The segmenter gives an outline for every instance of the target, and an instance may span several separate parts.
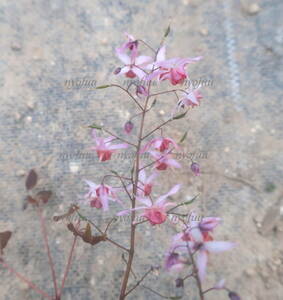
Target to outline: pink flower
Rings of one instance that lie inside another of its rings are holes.
[[[235,244],[230,242],[224,241],[213,241],[211,236],[207,234],[205,239],[200,230],[197,228],[195,228],[191,230],[191,236],[193,237],[193,241],[188,243],[191,250],[197,252],[196,263],[198,271],[198,275],[201,281],[203,281],[205,277],[208,258],[208,254],[211,253],[218,253],[232,249],[235,245]]]
[[[152,57],[141,55],[143,56],[138,56],[137,45],[137,41],[134,41],[132,36],[128,35],[129,39],[127,43],[123,44],[120,48],[116,48],[116,53],[117,57],[126,65],[120,70],[120,72],[116,74],[125,74],[126,77],[130,78],[134,78],[138,75],[139,79],[143,79],[146,75],[147,74],[144,70],[148,64],[149,64],[153,61]],[[130,51],[130,56],[126,53],[125,53],[128,48]]]
[[[130,121],[127,121],[124,126],[124,131],[126,134],[130,134],[133,128],[134,128],[134,124]]]
[[[154,181],[158,175],[158,173],[157,172],[153,172],[150,176],[147,177],[147,175],[144,169],[142,169],[139,173],[139,180],[137,186],[137,195],[140,197],[146,197],[150,195],[151,194],[154,183]],[[129,185],[128,190],[132,190],[133,189],[133,185]]]
[[[127,33],[125,33],[126,39],[127,37],[127,42],[123,43],[124,44],[120,47],[116,48],[116,52],[123,53],[129,50],[132,56],[137,56],[138,46],[138,41],[131,35]]]
[[[165,170],[169,167],[180,168],[181,168],[181,165],[175,160],[174,160],[168,152],[162,153],[155,151],[149,151],[149,152],[155,160],[156,160],[154,165],[156,169],[160,171]]]
[[[113,188],[107,185],[103,184],[98,185],[90,181],[86,180],[85,181],[89,187],[89,191],[84,195],[85,201],[92,207],[99,208],[97,209],[102,208],[104,212],[105,211],[109,210],[109,200],[113,201],[117,201],[120,202],[120,199],[119,201],[115,192],[115,188]]]
[[[191,169],[195,176],[199,176],[200,174],[200,167],[198,163],[193,162],[191,165]]]
[[[178,84],[183,83],[187,76],[185,69],[185,68],[188,64],[193,63],[202,59],[202,57],[188,58],[174,58],[166,60],[165,57],[165,53],[166,49],[165,46],[164,46],[159,49],[156,59],[156,61],[153,65],[154,69],[159,68],[147,77],[147,81],[157,77],[157,79],[162,81],[167,79],[174,85]]]
[[[173,205],[174,207],[174,203],[170,202],[167,202],[167,197],[168,197],[178,192],[180,188],[179,184],[173,187],[167,194],[163,195],[158,198],[157,199],[155,203],[152,202],[151,198],[147,197],[137,197],[137,200],[143,204],[143,206],[139,206],[135,208],[122,211],[117,214],[119,216],[125,215],[130,213],[131,211],[136,210],[141,210],[145,211],[141,214],[141,216],[146,218],[151,224],[152,225],[161,224],[165,222],[167,218],[167,213],[168,207]]]
[[[188,90],[185,92],[181,92],[183,96],[180,100],[178,104],[179,107],[187,106],[188,107],[192,106],[190,107],[198,106],[200,103],[200,101],[203,97],[198,88],[194,90]]]
[[[180,254],[176,252],[168,252],[165,258],[165,269],[168,271],[175,271],[179,272],[180,271],[184,268],[184,261],[180,258]]]
[[[206,217],[202,219],[201,222],[199,222],[198,226],[202,233],[203,232],[207,232],[211,231],[220,223],[221,219],[216,217]]]
[[[149,95],[148,91],[145,86],[142,85],[138,85],[136,89],[136,95],[141,98],[142,97],[147,97]]]
[[[138,195],[142,197],[146,196],[145,197],[150,195],[152,191],[153,183],[158,174],[154,172],[148,178],[145,171],[146,170],[141,170],[139,174],[138,191]]]
[[[171,145],[176,149],[180,149],[180,148],[174,140],[170,138],[158,137],[160,138],[155,138],[150,141],[147,143],[145,145],[141,150],[141,153],[147,152],[151,147],[161,152],[165,152],[163,151],[168,150]]]
[[[212,236],[208,233],[213,231],[216,226],[220,223],[221,219],[216,217],[207,217],[203,218],[200,220],[198,220],[199,218],[195,212],[191,212],[189,216],[189,222],[185,227],[183,231],[184,232],[179,233],[173,237],[173,244],[177,244],[181,241],[192,241],[194,240],[193,233],[194,235],[198,234],[199,235],[197,239],[212,240],[213,240]],[[198,231],[193,231],[196,229]]]
[[[95,130],[92,131],[92,135],[96,144],[96,146],[93,146],[91,149],[96,151],[100,161],[105,161],[110,160],[113,153],[118,149],[123,149],[128,147],[128,145],[124,143],[125,144],[116,144],[114,145],[110,143],[116,138],[112,136],[105,138],[97,137],[96,132]]]

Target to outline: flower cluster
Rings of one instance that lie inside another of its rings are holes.
[[[189,77],[186,69],[190,64],[200,61],[202,57],[166,58],[166,48],[163,44],[164,38],[156,51],[144,41],[136,39],[131,34],[126,34],[126,41],[114,51],[123,64],[115,69],[114,74],[126,76],[131,79],[138,78],[143,84],[131,82],[127,88],[117,84],[100,86],[96,88],[117,87],[128,95],[140,111],[131,116],[121,129],[126,138],[113,134],[102,126],[93,125],[92,135],[96,145],[91,148],[97,153],[100,162],[110,161],[114,152],[129,147],[134,147],[135,157],[130,175],[120,175],[115,171],[111,171],[111,174],[104,176],[100,185],[87,180],[88,190],[84,197],[84,201],[90,206],[104,211],[109,210],[109,201],[121,203],[123,210],[118,212],[117,216],[131,215],[131,220],[135,220],[135,213],[140,212],[139,217],[143,217],[143,221],[130,223],[131,237],[129,252],[129,257],[121,289],[120,299],[124,299],[128,295],[126,291],[134,253],[135,243],[135,232],[137,225],[146,222],[153,226],[165,223],[169,214],[179,214],[174,212],[179,206],[187,205],[191,202],[177,203],[171,201],[171,197],[179,192],[182,184],[175,184],[166,194],[156,197],[153,192],[159,174],[167,172],[175,168],[179,169],[183,166],[173,158],[176,151],[182,151],[180,145],[186,137],[186,132],[178,144],[174,139],[163,134],[163,128],[167,123],[184,118],[190,109],[199,105],[202,95],[199,89],[183,89],[175,86],[183,84]],[[225,241],[215,241],[212,232],[220,222],[220,218],[208,217],[201,220],[190,219],[188,223],[183,222],[185,226],[182,232],[173,237],[171,246],[166,255],[165,270],[182,272],[187,267],[192,268],[192,276],[196,278],[199,286],[204,281],[208,260],[211,253],[216,253],[232,249],[235,244]],[[146,129],[145,116],[154,106],[157,99],[160,95],[174,93],[178,100],[174,105],[169,119],[153,129]],[[151,92],[153,80],[159,82],[167,80],[174,88],[163,92]],[[190,168],[195,177],[200,175],[200,165],[192,160]],[[119,182],[119,186],[114,188],[104,183],[107,177],[113,177]],[[155,54],[151,56],[140,53],[140,44],[147,46]],[[133,128],[139,132],[137,141],[133,143],[126,140],[133,135]],[[224,281],[220,281],[211,289],[226,289]],[[145,164],[142,157],[147,152],[152,159],[151,163]],[[126,193],[130,201],[128,205],[121,201]],[[99,130],[110,135],[106,138],[98,136]],[[201,300],[205,298],[202,289],[199,287]],[[229,291],[229,297],[235,298],[236,293]],[[120,191],[125,192],[123,197],[117,196]],[[182,280],[178,280],[177,286],[182,286]],[[140,118],[139,126],[133,121]],[[179,110],[185,110],[182,114]]]

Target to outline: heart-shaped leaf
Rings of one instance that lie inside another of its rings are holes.
[[[42,191],[38,192],[36,196],[37,196],[37,198],[43,202],[45,204],[47,203],[52,194],[52,191]]]
[[[29,173],[26,179],[25,185],[27,190],[29,190],[33,188],[34,188],[37,183],[38,177],[37,173],[32,169]]]
[[[12,235],[12,232],[10,231],[6,231],[4,232],[0,232],[0,254],[3,255],[3,250],[7,245],[8,242]]]

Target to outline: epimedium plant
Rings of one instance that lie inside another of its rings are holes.
[[[105,127],[96,123],[89,126],[94,142],[92,149],[96,152],[101,163],[111,160],[117,151],[131,147],[134,151],[134,160],[129,174],[121,175],[116,171],[111,170],[108,174],[104,175],[99,183],[95,183],[89,180],[85,180],[88,190],[79,203],[73,204],[65,214],[54,217],[54,221],[66,220],[68,229],[73,235],[73,241],[67,261],[63,278],[60,286],[57,278],[49,246],[45,221],[42,212],[43,205],[47,203],[51,195],[51,191],[41,191],[34,195],[29,194],[37,182],[37,174],[33,169],[29,173],[26,180],[26,187],[29,192],[26,203],[32,204],[39,216],[46,252],[48,257],[54,289],[53,295],[48,294],[36,286],[28,279],[14,270],[4,259],[3,252],[12,234],[10,231],[0,233],[0,264],[29,285],[32,289],[43,297],[49,299],[58,300],[62,299],[65,283],[71,267],[75,248],[79,239],[93,246],[101,242],[109,243],[123,252],[122,258],[125,263],[125,268],[121,284],[119,300],[125,299],[140,286],[163,298],[170,299],[181,299],[181,296],[172,296],[164,295],[145,285],[141,282],[156,268],[152,267],[139,279],[133,269],[133,265],[136,249],[136,228],[142,224],[149,226],[163,226],[166,221],[171,221],[169,215],[175,215],[182,224],[183,228],[181,232],[172,237],[171,245],[165,254],[163,270],[176,273],[177,278],[175,284],[177,288],[183,288],[188,279],[194,279],[200,300],[204,300],[208,293],[219,290],[226,291],[228,296],[232,300],[240,300],[240,296],[226,287],[224,280],[220,280],[212,287],[205,289],[204,284],[208,260],[212,254],[232,249],[235,244],[227,241],[215,241],[213,235],[214,230],[221,222],[220,218],[212,217],[197,218],[196,212],[192,212],[188,218],[181,218],[189,215],[176,212],[178,208],[192,203],[198,196],[188,201],[178,203],[168,200],[181,189],[181,184],[176,184],[166,193],[157,197],[153,194],[153,188],[157,185],[160,172],[169,172],[173,169],[182,167],[181,163],[174,158],[175,151],[182,151],[180,144],[186,139],[187,133],[184,134],[179,142],[165,135],[163,130],[168,124],[185,118],[189,111],[200,104],[202,95],[199,89],[183,89],[182,84],[189,78],[186,69],[188,65],[200,61],[203,57],[185,58],[166,58],[166,52],[165,39],[171,30],[169,26],[156,50],[142,39],[135,39],[132,35],[126,34],[126,41],[114,51],[123,65],[114,70],[115,75],[139,80],[131,81],[126,88],[117,84],[98,85],[97,89],[118,88],[124,92],[135,105],[137,110],[133,115],[124,125],[124,135],[115,134]],[[153,128],[146,128],[147,113],[153,109],[158,98],[166,94],[172,94],[176,101],[167,120]],[[110,210],[111,202],[124,206],[108,223],[103,230],[80,213],[80,205],[84,204],[93,209],[105,212]],[[130,228],[129,245],[123,245],[109,237],[108,233],[117,217],[126,215],[130,216]],[[153,81],[157,82],[166,81],[173,87],[163,91],[153,91]],[[190,166],[192,173],[196,176],[200,175],[200,165],[196,162],[192,161]],[[152,52],[152,56],[140,55],[140,47],[146,47]],[[143,161],[143,154],[148,154],[152,160],[149,164]],[[115,187],[106,183],[110,179],[118,182]],[[137,128],[137,136],[133,137],[133,128]]]

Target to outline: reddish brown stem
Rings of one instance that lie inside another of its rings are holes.
[[[2,260],[0,258],[0,264],[1,262],[2,266],[8,270],[13,274],[19,279],[27,284],[29,287],[42,296],[47,299],[51,300],[54,299],[45,292],[40,289],[34,284],[30,281],[24,276],[16,271],[6,263]]]
[[[50,267],[51,271],[54,288],[55,294],[57,300],[58,294],[58,290],[56,276],[55,272],[54,265],[51,254],[48,241],[48,237],[46,228],[45,224],[45,220],[43,216],[42,211],[40,206],[37,206],[37,212],[39,216],[40,220],[40,221],[44,243],[47,253]]]
[[[65,282],[66,280],[71,266],[73,255],[77,240],[77,236],[75,236],[73,241],[72,245],[68,259],[68,260],[64,274],[63,280],[62,281],[61,288],[59,292],[58,299],[60,299],[65,285]]]
[[[130,247],[128,260],[121,288],[120,295],[120,300],[124,300],[126,297],[126,291],[133,261],[135,248],[135,232],[136,226],[134,223],[135,217],[135,213],[134,209],[131,213],[131,228]],[[147,97],[143,111],[141,119],[139,137],[138,136],[138,141],[135,164],[135,176],[133,188],[132,207],[133,208],[135,208],[135,203],[139,178],[140,167],[140,151],[142,140],[143,131],[146,112],[147,110],[147,106],[149,99],[149,97]],[[149,91],[150,89],[151,81],[150,83],[149,81]]]

